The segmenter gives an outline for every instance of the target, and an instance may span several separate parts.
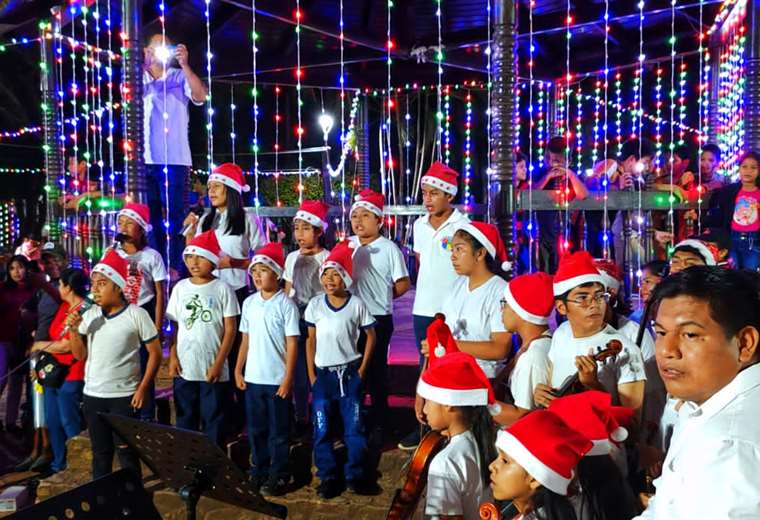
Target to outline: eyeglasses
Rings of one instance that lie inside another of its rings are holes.
[[[571,302],[581,307],[589,307],[594,303],[599,304],[603,301],[608,304],[611,296],[610,293],[605,292],[603,293],[596,293],[592,295],[588,294],[583,295],[573,299],[567,299],[566,302]]]

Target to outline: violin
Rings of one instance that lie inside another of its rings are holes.
[[[591,356],[595,362],[603,362],[609,358],[613,358],[621,352],[623,347],[622,342],[616,339],[612,339],[606,344],[605,348],[596,353]],[[576,373],[568,377],[555,392],[556,397],[561,397],[579,391],[577,388],[579,381],[579,374],[577,371]]]
[[[494,503],[487,502],[482,504],[479,509],[479,516],[481,520],[517,520],[521,518],[521,515],[517,509],[511,503],[502,509]]]
[[[433,458],[447,443],[446,437],[435,431],[430,431],[423,438],[412,456],[406,478],[402,488],[397,489],[386,518],[388,520],[406,520],[412,518],[427,483],[427,477],[429,466]]]

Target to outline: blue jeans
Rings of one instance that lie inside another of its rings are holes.
[[[344,439],[347,449],[347,459],[344,469],[345,480],[362,480],[365,476],[364,466],[367,452],[367,441],[361,414],[362,394],[362,381],[358,374],[358,362],[354,362],[337,371],[335,367],[316,369],[316,380],[312,390],[312,399],[314,431],[314,456],[317,474],[321,481],[337,478],[337,463],[333,449],[333,439],[331,435],[330,420],[332,409],[337,404],[343,423]]]
[[[150,246],[158,251],[171,268],[181,271],[183,264],[182,253],[185,246],[184,239],[179,236],[185,215],[185,193],[188,180],[188,166],[168,165],[168,206],[167,205],[167,191],[165,187],[166,177],[163,171],[164,165],[146,165],[147,200],[150,211],[150,223],[153,229],[148,238]],[[167,260],[167,248],[166,237],[167,231],[164,226],[164,219],[168,208],[169,257]]]
[[[731,231],[732,246],[731,255],[735,268],[751,270],[756,272],[760,266],[760,233],[743,233],[735,231]]]
[[[178,376],[173,382],[173,390],[176,413],[176,426],[185,429],[199,431],[202,423],[204,433],[220,447],[224,445],[224,403],[228,396],[228,382],[210,383],[199,381],[188,381]]]
[[[290,475],[289,464],[290,399],[283,399],[276,395],[279,385],[265,385],[246,383],[245,398],[245,404],[249,438],[251,446],[252,460],[251,475],[256,478],[283,478],[288,481]]]
[[[66,441],[80,433],[83,428],[82,406],[84,381],[65,381],[60,388],[45,387],[44,391],[45,407],[45,415],[53,457],[51,468],[55,473],[66,469],[66,460],[67,456]]]
[[[427,329],[434,320],[434,317],[413,315],[413,326],[415,338],[418,349],[420,349],[422,340],[427,339]],[[420,362],[420,370],[424,366],[425,360],[425,356],[420,353],[419,364]]]

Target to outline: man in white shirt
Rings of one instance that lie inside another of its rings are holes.
[[[655,482],[657,493],[639,519],[740,519],[760,518],[760,481],[757,477],[757,469],[760,465],[760,421],[757,416],[757,404],[760,399],[760,367],[758,363],[758,344],[760,340],[760,278],[754,272],[726,270],[718,267],[695,266],[663,280],[652,297],[657,309],[655,322],[657,364],[668,393],[685,402],[679,411],[679,420],[659,478]]]
[[[192,165],[188,134],[189,123],[188,100],[198,106],[203,105],[208,95],[207,85],[193,72],[189,65],[187,48],[184,44],[174,45],[170,38],[159,33],[149,36],[144,51],[144,66],[143,83],[145,159],[148,202],[154,232],[150,236],[151,246],[161,253],[172,269],[179,269],[183,262],[182,254],[185,244],[179,235],[185,213],[185,195],[189,169]],[[170,244],[170,258],[166,258],[166,237],[163,220],[168,213]],[[168,187],[164,183],[168,177]]]

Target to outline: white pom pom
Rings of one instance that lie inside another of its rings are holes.
[[[358,242],[356,240],[350,239],[348,241],[348,247],[351,249],[357,249],[359,246]]]
[[[495,403],[487,406],[490,415],[495,416],[500,414],[502,410],[501,404]]]
[[[506,261],[501,264],[502,271],[509,272],[513,269],[513,263],[509,261]]]
[[[147,232],[145,233],[148,233],[152,231],[152,225],[148,224],[145,231]]]
[[[361,195],[359,195],[357,194],[354,198],[354,200],[358,202],[359,201],[363,200],[362,199]]]
[[[251,188],[250,187],[248,184],[244,184],[242,187],[242,191],[247,193],[248,192],[249,192]]]
[[[434,348],[434,354],[436,358],[440,358],[444,356],[446,353],[446,349],[440,344]]]
[[[624,428],[619,426],[611,432],[610,437],[614,442],[620,443],[624,442],[628,437],[628,431]]]

